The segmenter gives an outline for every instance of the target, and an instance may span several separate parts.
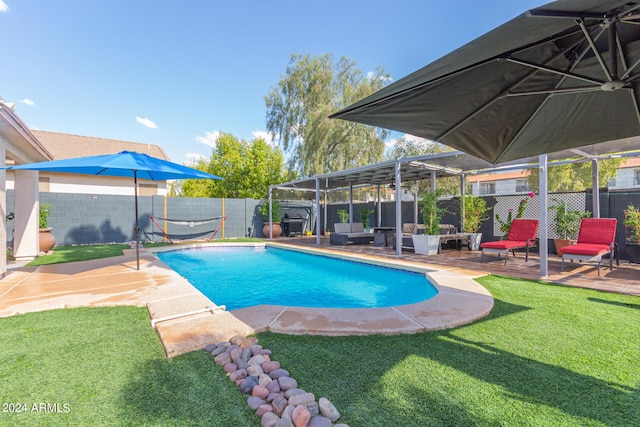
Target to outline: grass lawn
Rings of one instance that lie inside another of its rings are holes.
[[[401,426],[640,426],[640,298],[489,275],[479,280],[496,298],[495,308],[487,318],[462,328],[413,335],[334,337],[289,336],[269,333],[257,334],[261,344],[273,351],[273,359],[279,360],[305,390],[332,400],[350,427]],[[26,404],[30,411],[32,403],[69,403],[69,413],[0,413],[0,425],[155,425],[260,426],[260,420],[246,407],[245,399],[204,350],[166,360],[144,308],[102,308],[57,310],[0,319],[0,401]]]

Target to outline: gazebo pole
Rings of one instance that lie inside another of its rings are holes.
[[[400,160],[397,160],[395,167],[395,205],[396,227],[396,255],[399,256],[402,254],[402,223],[401,200],[401,165]]]
[[[381,219],[382,215],[381,204],[381,186],[379,183],[377,186],[377,227],[381,227]]]
[[[321,234],[320,229],[321,231],[320,198],[320,183],[319,178],[315,178],[316,192],[316,212],[317,210],[316,219],[316,230],[317,228],[316,237],[316,244],[319,248],[321,245]],[[326,208],[326,197],[325,199],[325,210]],[[325,215],[326,218],[326,212]]]
[[[540,272],[540,276],[543,277],[548,276],[548,221],[547,217],[548,207],[548,187],[547,183],[548,165],[548,157],[546,153],[539,156],[539,164],[540,212],[539,237]]]
[[[599,163],[597,157],[592,160],[592,204],[593,218],[600,218],[600,208],[599,185]]]
[[[136,252],[137,270],[141,269],[140,268],[139,257],[139,237],[140,231],[139,227],[138,198],[138,191],[137,172],[138,171],[134,170],[134,187],[135,209],[135,224],[136,246]]]

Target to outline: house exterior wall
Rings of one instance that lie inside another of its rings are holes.
[[[78,193],[109,195],[134,195],[133,179],[124,177],[98,177],[89,175],[69,174],[56,174],[40,172],[39,181],[39,192],[63,193],[80,194]],[[154,195],[165,196],[167,193],[167,186],[166,181],[157,181],[139,180],[139,194],[146,195]],[[7,189],[15,189],[14,171],[7,171],[7,179],[6,183]]]

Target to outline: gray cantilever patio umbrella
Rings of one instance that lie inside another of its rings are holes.
[[[5,168],[11,170],[33,170],[64,173],[70,173],[105,176],[133,177],[134,181],[135,207],[135,224],[136,246],[137,269],[139,269],[139,248],[138,200],[137,183],[138,178],[150,180],[195,179],[223,179],[223,178],[161,159],[155,158],[143,153],[123,151],[121,153],[51,161],[13,166]]]
[[[640,134],[639,80],[640,74],[640,1],[618,0],[561,0],[530,10],[438,60],[331,116],[338,118],[395,130],[437,141],[495,164],[502,162],[633,136]]]

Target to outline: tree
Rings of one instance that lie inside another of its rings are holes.
[[[377,68],[372,76],[364,75],[351,60],[343,57],[335,64],[332,55],[317,56],[292,54],[286,74],[265,98],[267,128],[290,158],[289,169],[298,171],[301,176],[308,176],[351,168],[381,161],[384,150],[384,141],[388,132],[374,127],[340,120],[328,119],[329,115],[381,89],[389,77],[382,69]]]
[[[582,162],[549,167],[548,172],[548,192],[560,192],[583,191],[587,188],[592,188],[592,167],[591,162]],[[599,173],[599,186],[606,186],[610,179],[616,176],[617,171],[623,160],[622,158],[613,158],[599,161],[598,167]],[[528,178],[529,188],[535,192],[539,192],[539,168],[532,168]]]
[[[269,146],[264,140],[259,138],[249,142],[240,140],[228,133],[223,133],[217,140],[209,161],[201,160],[191,167],[225,178],[222,180],[185,180],[181,186],[181,195],[185,197],[215,197],[248,198],[260,199],[267,195],[269,186],[294,179],[295,175],[285,172],[282,153],[279,149]]]

